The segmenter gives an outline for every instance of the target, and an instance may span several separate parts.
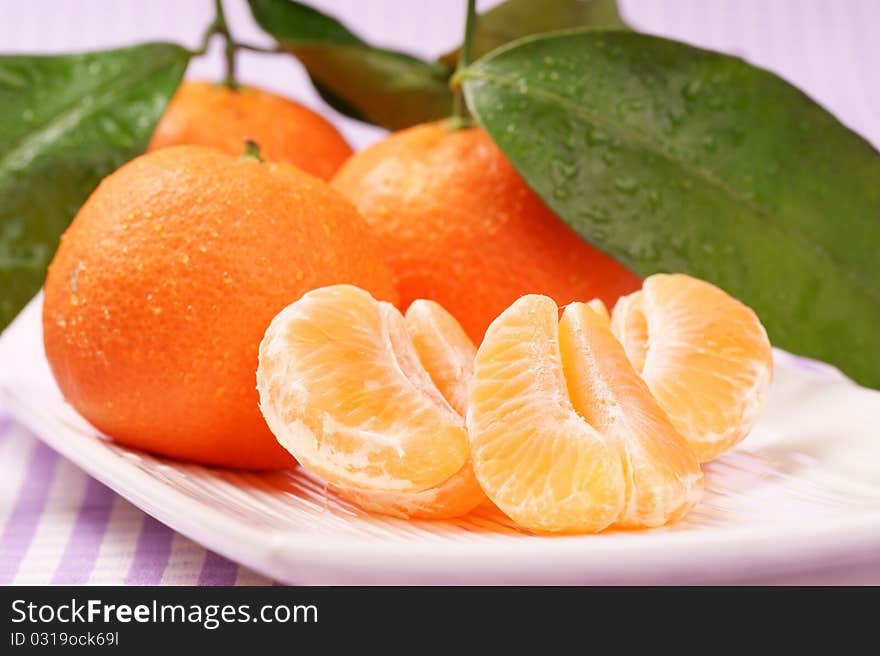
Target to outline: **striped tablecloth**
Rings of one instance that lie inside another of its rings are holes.
[[[0,584],[215,585],[269,585],[270,580],[204,548],[150,517],[66,460],[0,411]]]
[[[197,545],[149,517],[71,465],[0,411],[0,583],[181,584],[266,584],[270,581]],[[735,54],[775,72],[793,82],[876,145],[880,147],[880,41],[875,34],[880,23],[880,0],[620,0],[624,15],[636,29]],[[105,0],[45,0],[39,3],[0,0],[0,52],[61,52],[108,47],[144,40],[172,40],[195,47],[211,15],[211,0],[115,0],[111,12]],[[465,0],[306,0],[345,19],[347,23],[377,43],[426,56],[442,53],[458,43]],[[243,52],[238,66],[243,80],[280,91],[332,115],[317,97],[303,72],[286,59]],[[267,43],[248,15],[244,0],[226,0],[229,19],[240,39],[255,43]],[[207,57],[193,61],[189,75],[217,79],[223,66],[219,44],[215,44]],[[379,137],[383,132],[334,115],[334,119],[352,143],[360,146]],[[480,9],[495,2],[477,2]]]

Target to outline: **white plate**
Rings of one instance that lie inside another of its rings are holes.
[[[421,583],[483,583],[496,584],[789,582],[836,580],[857,566],[876,584],[880,576],[880,393],[859,387],[828,366],[776,352],[776,376],[768,409],[755,430],[738,449],[706,466],[707,487],[703,502],[683,521],[671,527],[639,532],[612,532],[590,536],[540,537],[517,532],[505,519],[486,510],[456,521],[411,522],[367,514],[334,497],[304,472],[248,474],[181,464],[119,447],[106,440],[63,402],[43,355],[40,326],[40,299],[36,298],[0,339],[0,396],[10,411],[49,445],[151,515],[209,548],[282,582],[320,584]]]

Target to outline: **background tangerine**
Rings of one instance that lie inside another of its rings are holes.
[[[176,92],[152,136],[148,151],[175,145],[188,144],[215,147],[231,155],[239,155],[245,138],[259,142],[264,159],[275,162],[286,162],[322,179],[329,179],[353,151],[335,127],[319,114],[292,100],[252,86],[242,86],[234,90],[224,85],[206,82],[183,82]]]
[[[522,294],[539,293],[553,297],[562,305],[577,300],[587,301],[597,296],[611,307],[619,296],[640,288],[640,279],[609,256],[587,244],[575,232],[554,215],[521,178],[483,129],[451,130],[443,121],[405,129],[350,157],[331,183],[355,204],[379,236],[405,309],[417,297],[437,301],[457,318],[473,341],[479,343],[488,324]]]

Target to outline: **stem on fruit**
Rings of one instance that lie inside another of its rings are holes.
[[[450,85],[454,93],[452,115],[449,122],[453,129],[459,129],[469,124],[465,114],[464,98],[459,80],[460,74],[470,63],[472,50],[473,32],[476,21],[476,0],[468,0],[463,44],[460,51],[455,73],[450,80]]]
[[[260,154],[260,149],[258,143],[252,139],[246,139],[244,152],[240,159],[247,160],[253,160],[262,163],[265,161]]]

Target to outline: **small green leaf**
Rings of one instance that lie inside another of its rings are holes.
[[[446,64],[427,62],[406,54],[370,46],[336,20],[294,0],[249,0],[251,12],[259,25],[302,62],[319,92],[330,105],[346,115],[391,129],[398,129],[448,116],[452,106],[452,95],[447,85],[451,70]]]
[[[860,383],[880,387],[880,155],[865,141],[790,84],[738,59],[647,35],[574,31],[524,40],[491,54],[465,71],[463,84],[470,108],[529,183],[561,218],[583,236],[644,276],[660,271],[687,272],[718,284],[756,309],[776,346],[833,363]]]
[[[115,50],[64,56],[0,56],[0,191],[0,329],[4,328],[40,287],[61,233],[99,181],[127,160],[141,153],[186,67],[190,53],[177,45],[156,43]]]
[[[532,0],[508,0],[479,15],[474,31],[473,54],[474,60],[507,43],[519,38],[562,29],[581,28],[612,30],[630,29],[620,16],[616,0],[543,0],[539,2]],[[440,58],[453,69],[457,65],[459,48]]]

